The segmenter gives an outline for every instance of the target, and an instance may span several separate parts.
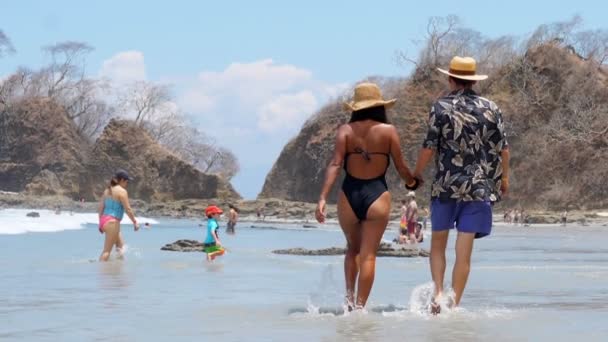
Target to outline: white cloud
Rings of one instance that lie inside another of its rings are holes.
[[[213,104],[224,102],[237,103],[243,107],[259,107],[274,97],[291,91],[295,88],[313,79],[310,71],[290,65],[278,65],[270,59],[266,59],[249,63],[232,63],[222,72],[208,71],[200,72],[194,84],[182,97],[180,102],[184,105],[186,110],[194,112],[203,112],[211,109]]]
[[[344,83],[330,84],[314,78],[312,71],[294,65],[277,63],[270,58],[248,63],[233,63],[220,71],[201,71],[195,79],[184,83],[177,102],[185,112],[191,114],[202,129],[236,154],[241,164],[241,172],[234,180],[234,185],[248,198],[254,197],[261,188],[266,174],[270,169],[283,147],[298,131],[304,122],[324,103],[331,98],[341,97],[348,86]]]
[[[215,108],[215,103],[214,99],[210,96],[205,94],[201,89],[194,88],[185,91],[180,97],[179,101],[182,106],[189,111],[193,113],[208,112]]]
[[[223,121],[225,125],[240,125],[257,127],[267,134],[279,130],[293,133],[316,109],[319,103],[337,95],[346,86],[326,84],[314,79],[311,71],[288,64],[277,64],[271,58],[247,63],[232,63],[222,71],[202,71],[193,83],[181,95],[178,102],[186,111],[199,116],[202,121],[210,120],[212,116],[214,122]]]
[[[285,126],[295,122],[299,123],[306,119],[317,107],[317,99],[311,91],[302,91],[295,94],[286,94],[277,96],[276,98],[264,104],[259,111],[258,127],[263,130],[269,132],[284,128]]]
[[[142,52],[136,51],[126,51],[118,53],[103,62],[101,69],[99,73],[101,77],[107,78],[119,84],[124,84],[135,81],[144,80],[146,79],[144,56]]]
[[[351,86],[347,83],[339,83],[337,84],[330,84],[323,86],[323,90],[328,97],[334,98],[338,98],[338,97],[346,99],[350,97],[352,95],[350,94],[346,94],[346,90],[350,90]]]
[[[203,70],[194,77],[172,77],[172,83],[177,91],[176,103],[171,103],[173,110],[180,110],[191,116],[195,125],[222,145],[232,150],[240,160],[241,172],[234,180],[234,185],[248,198],[254,197],[261,188],[266,174],[284,146],[298,131],[304,122],[324,103],[331,98],[340,97],[348,87],[345,83],[330,84],[314,78],[311,71],[294,65],[277,63],[270,58],[246,63],[232,63],[222,70]],[[143,53],[136,51],[125,51],[117,54],[104,62],[99,75],[109,78],[117,85],[125,85],[131,82],[146,79]]]

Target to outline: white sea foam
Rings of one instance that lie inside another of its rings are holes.
[[[480,308],[476,308],[472,310],[460,307],[452,307],[454,295],[453,288],[445,288],[442,297],[437,301],[441,308],[441,314],[436,317],[443,319],[461,319],[459,318],[476,319],[485,318],[492,319],[496,318],[509,319],[513,317],[515,312],[512,310],[504,308],[494,308],[488,307]],[[409,312],[397,312],[392,315],[406,318],[414,316],[425,319],[429,319],[433,317],[430,313],[429,308],[434,291],[434,285],[431,281],[415,287],[410,297],[409,308]]]
[[[9,235],[29,233],[54,232],[83,229],[86,224],[98,224],[98,213],[71,213],[64,211],[58,215],[54,212],[49,210],[25,209],[4,209],[0,211],[0,234]],[[137,217],[138,222],[154,224],[159,223],[156,220],[143,217]],[[26,214],[33,211],[39,213],[40,217],[27,217]]]

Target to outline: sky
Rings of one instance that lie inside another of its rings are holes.
[[[49,61],[40,47],[68,40],[86,42],[96,49],[87,57],[87,73],[92,76],[109,78],[117,82],[144,80],[172,85],[176,104],[197,127],[234,152],[240,161],[241,170],[232,183],[245,199],[253,199],[260,192],[266,176],[285,144],[296,135],[307,118],[328,101],[340,96],[359,80],[372,76],[407,76],[412,67],[395,62],[396,50],[415,57],[429,17],[457,15],[464,25],[489,37],[507,35],[522,36],[530,33],[540,24],[567,20],[576,14],[582,16],[586,28],[604,28],[608,2],[580,0],[559,5],[554,1],[419,1],[267,1],[114,1],[61,1],[0,0],[0,28],[11,40],[17,52],[0,59],[0,78],[21,66],[36,68]]]

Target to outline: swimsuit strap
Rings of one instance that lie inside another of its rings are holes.
[[[345,155],[343,167],[347,174],[349,174],[347,169],[347,165],[348,159],[351,154],[361,154],[364,159],[369,162],[371,159],[370,155],[385,155],[387,158],[387,165],[385,169],[384,174],[379,176],[380,177],[384,176],[386,173],[390,164],[390,155],[389,153],[381,152],[369,152],[359,147],[356,147],[353,152],[347,152]]]
[[[389,153],[381,152],[369,152],[359,147],[356,147],[353,152],[347,152],[345,156],[347,157],[352,154],[361,154],[365,160],[369,161],[371,160],[370,155],[375,154],[386,155],[384,156],[390,157]]]

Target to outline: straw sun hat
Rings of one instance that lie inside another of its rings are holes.
[[[345,109],[351,111],[356,111],[372,107],[383,106],[387,109],[391,107],[396,103],[396,99],[386,100],[383,99],[380,89],[376,84],[372,83],[360,83],[355,87],[353,101],[345,103],[344,104]]]
[[[438,71],[439,71],[450,76],[461,79],[473,81],[485,80],[489,76],[476,74],[476,62],[474,58],[468,57],[462,57],[456,56],[452,58],[450,63],[449,70],[445,70],[437,67]]]

